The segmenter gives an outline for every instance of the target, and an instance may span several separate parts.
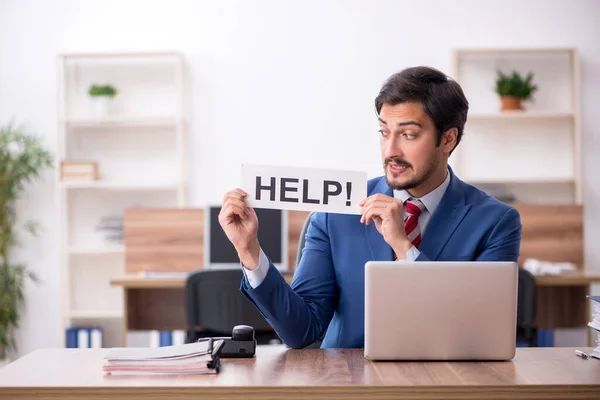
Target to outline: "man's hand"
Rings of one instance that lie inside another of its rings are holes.
[[[256,269],[259,264],[260,246],[258,240],[258,219],[256,213],[252,208],[247,206],[244,200],[247,195],[242,189],[235,189],[225,194],[222,207],[218,219],[220,224],[229,240],[232,242],[244,267],[250,270]]]
[[[393,249],[399,259],[405,258],[412,245],[406,235],[404,227],[404,205],[402,201],[392,197],[382,194],[376,194],[361,201],[359,204],[362,208],[361,223],[368,225],[374,221],[377,230],[382,235],[384,239]]]

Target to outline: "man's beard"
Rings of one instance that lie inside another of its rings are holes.
[[[394,190],[408,190],[413,189],[421,185],[431,177],[439,163],[439,158],[437,153],[434,153],[430,161],[421,172],[417,171],[417,175],[412,179],[407,182],[400,184],[393,184],[388,177],[388,172],[387,165],[391,163],[413,169],[412,165],[400,158],[386,158],[384,161],[384,169],[386,182],[389,187]]]

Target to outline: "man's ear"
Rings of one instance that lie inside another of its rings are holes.
[[[443,133],[441,140],[441,144],[443,151],[449,154],[457,145],[458,129],[455,127],[449,129]]]

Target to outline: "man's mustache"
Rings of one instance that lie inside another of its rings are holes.
[[[412,168],[412,165],[409,163],[399,158],[385,158],[384,163],[385,167],[386,166],[391,162],[401,167]]]

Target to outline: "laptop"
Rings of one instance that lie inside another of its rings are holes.
[[[365,341],[364,356],[371,360],[510,360],[514,358],[516,345],[517,296],[518,284],[518,264],[513,262],[384,262],[366,262],[365,269]]]

